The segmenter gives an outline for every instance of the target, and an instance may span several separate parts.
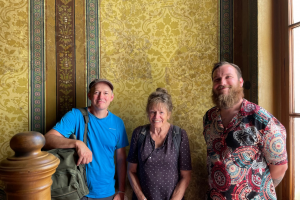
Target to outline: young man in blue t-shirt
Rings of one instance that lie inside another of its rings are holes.
[[[77,165],[82,164],[86,164],[87,183],[90,193],[81,199],[84,200],[97,199],[104,200],[124,200],[126,169],[126,154],[125,147],[129,144],[124,124],[122,119],[111,113],[108,108],[114,97],[113,90],[113,86],[111,82],[105,79],[96,79],[90,83],[89,88],[88,97],[91,101],[91,106],[87,107],[89,118],[87,140],[87,145],[83,142],[85,122],[84,123],[84,118],[79,110],[74,108],[65,115],[50,131],[45,134],[46,141],[45,148],[49,149],[58,148],[76,148],[79,158]],[[116,194],[114,189],[115,183],[114,176],[115,172],[114,159],[114,153],[116,149],[116,159],[119,188],[119,190]],[[71,134],[75,134],[77,139],[77,140],[68,139]]]

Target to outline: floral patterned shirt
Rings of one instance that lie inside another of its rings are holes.
[[[207,145],[207,166],[209,177],[209,183],[210,189],[207,193],[206,199],[212,199],[229,200],[252,199],[256,200],[265,199],[277,199],[275,189],[268,166],[269,164],[278,165],[282,165],[287,163],[286,138],[286,131],[283,125],[273,116],[264,109],[259,106],[244,99],[242,103],[241,109],[225,129],[223,126],[219,108],[215,107],[209,110],[205,115],[203,120],[204,126],[203,134]]]

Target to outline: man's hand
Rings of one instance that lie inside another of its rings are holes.
[[[113,200],[124,200],[125,194],[120,192],[121,193],[117,193],[114,197]]]
[[[77,164],[77,166],[81,164],[87,164],[91,162],[92,162],[92,153],[89,148],[88,148],[84,142],[77,140],[76,143],[76,150],[79,157]]]

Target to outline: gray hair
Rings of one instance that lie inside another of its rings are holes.
[[[168,112],[172,112],[173,107],[172,102],[171,95],[169,94],[168,93],[166,89],[162,88],[157,88],[155,92],[151,93],[148,98],[146,109],[146,112],[149,113],[149,108],[150,110],[151,106],[161,103],[163,103],[166,107],[168,111]]]

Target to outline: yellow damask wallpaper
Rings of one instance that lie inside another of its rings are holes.
[[[192,157],[193,171],[191,183],[186,193],[186,199],[203,199],[207,186],[206,159],[206,146],[202,134],[202,117],[207,110],[213,106],[210,99],[211,89],[210,71],[213,64],[218,61],[219,8],[217,0],[164,0],[160,1],[142,0],[103,0],[99,2],[100,34],[100,76],[110,79],[115,85],[115,98],[109,109],[123,119],[130,139],[134,128],[149,122],[146,117],[145,108],[148,95],[158,87],[165,87],[173,97],[174,110],[172,114],[171,123],[178,125],[187,131],[190,142]],[[10,1],[0,0],[0,133],[0,161],[13,154],[9,146],[9,140],[16,133],[28,130],[29,84],[29,31],[29,16],[28,9],[30,1],[16,0]],[[55,120],[55,84],[52,77],[56,75],[55,52],[55,22],[55,1],[46,1],[45,5],[47,20],[46,27],[47,87],[46,124]],[[84,68],[80,66],[85,63],[84,42],[84,15],[84,1],[76,1],[75,17],[77,51],[76,61],[78,68],[77,78],[81,81],[75,84],[79,87],[76,94],[79,107],[81,107],[86,95],[83,86],[82,72]],[[131,190],[128,184],[127,189],[127,196],[131,198]]]
[[[28,51],[29,47],[28,30],[29,30],[28,23],[28,0],[13,0],[15,1],[0,0],[0,77],[0,161],[9,156],[14,155],[9,145],[9,142],[12,136],[17,133],[28,130],[28,71],[29,64],[28,63]]]
[[[213,106],[210,98],[211,92],[211,81],[210,74],[213,63],[218,62],[218,0],[189,0],[159,1],[143,0],[135,1],[103,0],[100,5],[101,15],[101,69],[100,76],[110,79],[115,85],[115,98],[109,109],[123,119],[126,127],[129,139],[131,139],[132,132],[135,127],[148,123],[145,112],[147,96],[158,87],[165,87],[171,94],[175,108],[172,115],[172,123],[181,127],[187,131],[190,142],[192,157],[193,171],[191,183],[186,193],[186,199],[203,199],[207,186],[206,159],[206,146],[202,134],[202,118],[206,111]],[[130,188],[126,195],[131,196]]]

